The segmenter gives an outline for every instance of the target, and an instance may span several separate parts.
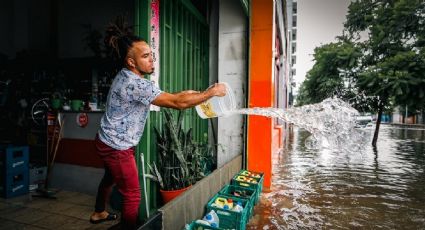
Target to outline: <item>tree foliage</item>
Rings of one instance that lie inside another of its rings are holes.
[[[425,41],[425,4],[423,0],[363,0],[353,2],[350,4],[346,23],[344,25],[350,39],[356,42],[364,54],[360,60],[361,66],[358,76],[358,89],[370,96],[377,96],[385,104],[392,102],[396,105],[424,106],[425,98],[425,79],[424,75],[425,65],[425,51],[424,47]]]
[[[315,63],[313,67],[307,74],[306,79],[301,86],[297,100],[297,105],[301,105],[321,102],[324,99],[334,96],[338,96],[344,98],[352,96],[353,78],[354,70],[358,65],[358,61],[361,55],[360,49],[354,46],[354,44],[348,41],[339,41],[339,42],[327,44],[320,47],[315,48],[314,53],[314,57]]]

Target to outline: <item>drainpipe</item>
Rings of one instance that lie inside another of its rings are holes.
[[[248,109],[249,91],[249,79],[250,71],[249,73],[250,58],[249,58],[251,53],[249,48],[250,46],[250,3],[248,3],[248,14],[246,20],[247,21],[246,26],[246,35],[247,41],[245,45],[246,46],[247,54],[245,61],[246,70],[245,81],[245,86],[243,90],[246,92],[245,95],[245,102],[243,106]],[[247,129],[248,115],[244,115],[243,118],[243,143],[242,164],[242,169],[246,169],[247,167],[247,139],[248,141],[247,134]]]

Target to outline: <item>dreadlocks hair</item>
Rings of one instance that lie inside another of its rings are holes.
[[[134,42],[142,41],[147,42],[145,40],[133,34],[133,26],[130,26],[126,20],[125,16],[118,16],[115,21],[110,23],[106,29],[104,42],[105,44],[107,54],[112,57],[116,61],[118,61],[120,65],[125,66],[125,59],[127,56],[128,52],[132,46]]]

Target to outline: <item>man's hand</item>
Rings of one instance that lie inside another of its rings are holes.
[[[207,89],[209,91],[211,91],[214,96],[218,96],[221,97],[226,95],[226,88],[225,84],[219,83],[215,83],[213,86]]]

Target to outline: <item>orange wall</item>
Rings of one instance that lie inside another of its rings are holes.
[[[252,0],[250,9],[251,11],[250,34],[251,38],[250,43],[250,65],[249,88],[249,107],[273,107],[274,90],[272,73],[273,65],[273,23],[273,0]],[[273,142],[273,136],[276,136],[273,127],[273,123],[272,119],[258,116],[249,116],[248,121],[248,151],[247,162],[248,170],[265,172],[264,187],[270,187],[271,183],[272,162]]]

